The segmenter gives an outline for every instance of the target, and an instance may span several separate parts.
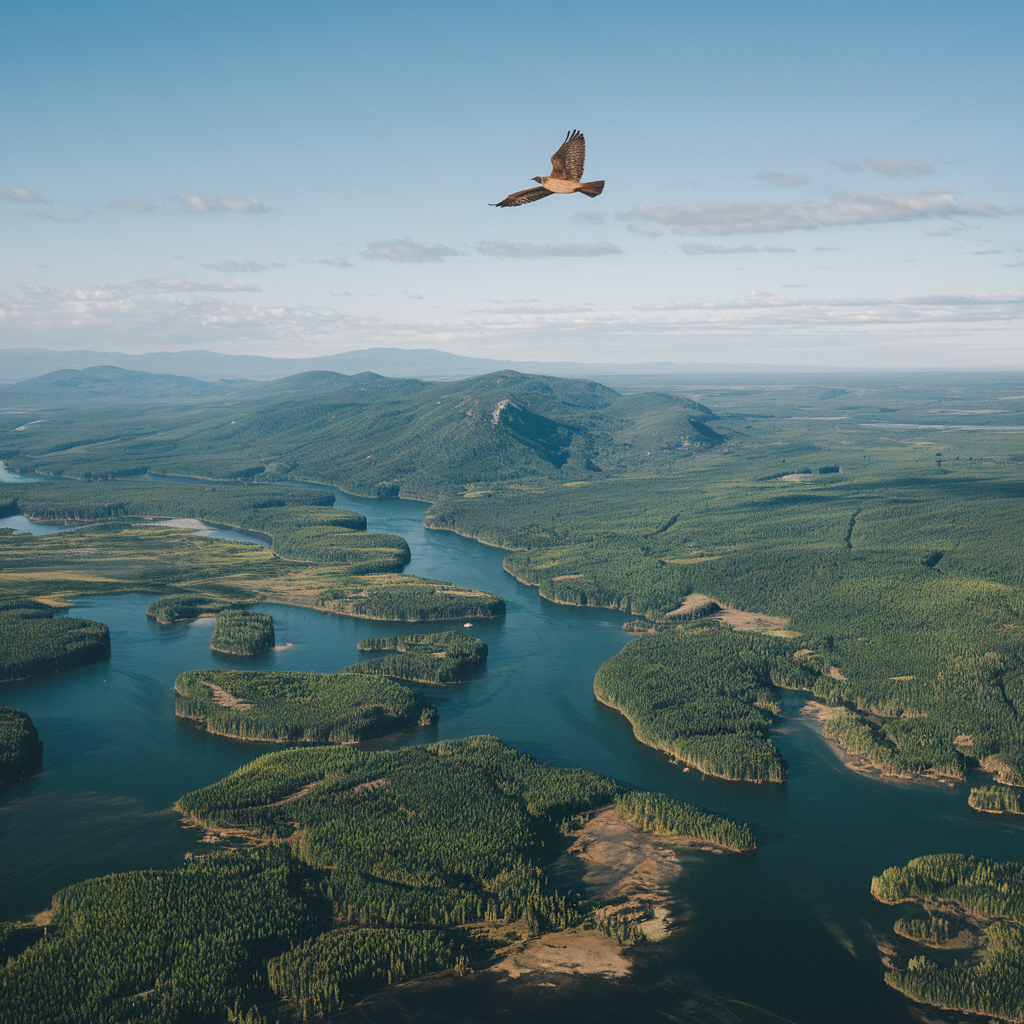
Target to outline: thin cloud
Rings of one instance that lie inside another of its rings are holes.
[[[570,219],[574,223],[589,225],[604,225],[607,216],[603,213],[594,211],[582,211],[574,214]]]
[[[778,232],[866,224],[896,222],[963,215],[989,217],[1017,215],[1024,213],[1024,206],[1001,206],[985,203],[964,203],[952,192],[922,191],[918,192],[878,194],[837,191],[825,202],[809,200],[785,203],[764,202],[756,203],[731,202],[657,206],[639,206],[617,215],[621,220],[664,225],[677,234],[717,235]]]
[[[279,263],[264,264],[251,260],[227,260],[214,264],[199,264],[205,269],[218,272],[237,273],[258,273],[273,269],[285,268],[290,265]]]
[[[259,214],[266,213],[267,209],[261,201],[252,197],[225,195],[210,195],[188,194],[174,198],[183,205],[186,210],[193,213],[210,214],[230,213]]]
[[[740,246],[723,246],[699,243],[680,243],[677,248],[689,255],[725,255],[763,253],[794,253],[798,251],[792,248],[774,247],[757,247],[744,245]]]
[[[935,169],[923,161],[907,159],[882,159],[876,160],[865,158],[864,163],[868,168],[877,173],[889,176],[911,176],[933,174]]]
[[[830,159],[828,162],[845,171],[850,172],[857,170],[860,165],[859,161],[855,159]]]
[[[36,203],[41,203],[50,205],[53,201],[45,198],[38,193],[32,190],[13,187],[2,187],[0,190],[0,198],[13,202]]]
[[[71,217],[65,218],[59,217],[40,211],[33,210],[31,211],[21,211],[24,216],[41,219],[57,223],[79,223],[79,219]]]
[[[315,263],[322,264],[339,268],[350,267],[354,265],[342,257],[333,257],[331,258],[321,258],[311,261]]]
[[[475,248],[483,255],[504,258],[537,259],[575,257],[592,257],[623,254],[623,250],[617,246],[609,243],[519,243],[504,241],[480,241]]]
[[[149,213],[154,211],[154,205],[148,202],[139,200],[121,199],[113,200],[105,204],[107,208],[121,209],[136,213]]]
[[[123,286],[125,291],[136,293],[153,294],[162,294],[204,292],[262,292],[261,287],[254,285],[231,284],[215,282],[204,282],[175,279],[142,279]]]
[[[231,351],[280,353],[280,346],[336,352],[342,339],[345,349],[386,345],[412,348],[461,346],[466,352],[507,351],[510,344],[541,346],[547,358],[585,339],[592,358],[621,359],[622,345],[635,343],[648,352],[678,353],[681,340],[720,344],[742,343],[756,360],[771,352],[782,361],[792,361],[795,343],[819,352],[824,363],[834,359],[839,341],[855,361],[868,349],[890,364],[913,360],[911,344],[923,350],[939,345],[964,364],[964,337],[976,339],[968,355],[973,362],[985,346],[1003,362],[1020,362],[1020,351],[1011,333],[1024,317],[1024,289],[991,294],[949,294],[823,299],[758,294],[742,298],[640,306],[545,307],[513,306],[455,313],[380,317],[347,313],[335,307],[259,306],[224,295],[174,295],[170,290],[203,285],[199,282],[138,282],[134,285],[60,290],[37,284],[0,298],[0,341],[6,344],[94,348],[115,343],[137,351],[161,347],[214,347]]]
[[[402,263],[433,262],[440,262],[449,257],[463,255],[460,251],[438,243],[418,243],[408,238],[373,242],[368,243],[365,249],[359,253],[363,258]]]
[[[1024,257],[1017,257],[1003,262],[1002,266],[1009,267],[1014,267],[1024,265]]]
[[[349,297],[353,295],[353,293],[349,291],[343,291],[339,292],[331,291],[330,295],[334,297]]]
[[[823,246],[818,247],[813,247],[812,251],[817,252],[824,252],[843,251],[846,247]]]
[[[813,180],[805,175],[780,172],[767,171],[756,174],[754,177],[760,180],[782,187],[795,187],[808,184]]]
[[[421,300],[425,297],[423,295],[417,292],[407,290],[403,293],[409,298],[415,300]]]
[[[649,238],[657,238],[662,236],[663,232],[659,229],[655,227],[643,225],[638,225],[633,223],[629,223],[626,228],[631,232]]]

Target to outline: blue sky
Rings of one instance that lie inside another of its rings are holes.
[[[0,347],[88,348],[136,352],[196,348],[298,357],[386,344],[500,357],[604,361],[729,361],[864,366],[1003,366],[1024,364],[1024,139],[1021,132],[1024,3],[660,3],[571,5],[451,3],[41,3],[10,6],[0,38]],[[514,210],[488,207],[543,173],[569,127],[587,133],[587,178],[608,181],[602,197],[556,196]]]

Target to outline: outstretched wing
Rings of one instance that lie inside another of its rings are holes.
[[[585,139],[582,133],[577,130],[573,130],[568,133],[565,141],[552,157],[552,177],[574,181],[581,181],[584,169],[585,153]]]
[[[497,207],[512,207],[521,205],[538,200],[553,194],[550,190],[542,187],[536,187],[517,192],[512,194],[502,201],[496,204],[488,204]]]

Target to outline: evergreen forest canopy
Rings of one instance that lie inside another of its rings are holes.
[[[39,739],[37,730],[27,714],[0,704],[0,791],[7,786],[41,770],[42,764],[43,746]],[[2,959],[2,947],[0,947],[0,959]]]
[[[275,647],[275,635],[273,617],[269,615],[240,609],[228,609],[216,612],[214,630],[210,643],[211,649],[223,653],[247,656],[257,655]]]
[[[112,1024],[129,1020],[154,1024],[205,1024],[277,1019],[278,997],[290,1000],[302,1020],[337,1012],[371,990],[442,968],[463,969],[475,946],[461,925],[476,922],[510,925],[530,935],[586,923],[590,909],[577,892],[553,881],[544,870],[567,844],[562,830],[595,808],[617,801],[640,828],[656,828],[738,849],[753,848],[750,829],[663,796],[635,791],[586,771],[545,767],[488,736],[372,754],[335,746],[292,749],[261,756],[215,785],[182,796],[180,807],[192,821],[261,842],[257,849],[209,855],[178,869],[117,874],[76,884],[56,894],[50,932],[0,925],[0,939],[14,955],[0,969],[0,1024]]]
[[[70,617],[54,617],[55,608],[42,602],[26,599],[0,597],[0,683],[58,671],[107,659],[110,655],[110,638],[107,626],[90,620]]]
[[[219,670],[192,670],[179,675],[175,682],[175,712],[178,717],[195,721],[211,732],[240,739],[298,743],[350,743],[415,725],[430,725],[437,721],[437,711],[412,690],[391,680],[348,671],[325,673]]]
[[[894,924],[895,932],[909,941],[902,946],[901,966],[886,973],[885,982],[915,1000],[946,1008],[1016,1020],[1024,1018],[1024,865],[1013,862],[996,862],[955,854],[916,857],[905,867],[891,867],[872,880],[871,894],[884,903],[911,904],[913,908]],[[966,961],[942,959],[942,963],[925,953],[922,946],[938,950],[967,948],[974,954]]]
[[[454,632],[375,638],[359,641],[357,647],[360,652],[391,652],[349,666],[347,671],[383,675],[392,678],[438,684],[455,682],[464,679],[486,659],[488,651],[486,644],[474,637]]]

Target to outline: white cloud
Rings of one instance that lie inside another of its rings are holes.
[[[723,246],[700,243],[680,243],[677,248],[689,255],[723,255],[761,253],[794,253],[798,250],[790,248],[774,247],[757,247],[745,245],[739,246]]]
[[[204,269],[221,272],[234,273],[258,273],[273,269],[285,268],[290,265],[279,263],[264,264],[251,260],[227,260],[214,264],[200,264]]]
[[[991,294],[918,295],[827,299],[759,294],[743,298],[635,306],[533,307],[529,303],[456,313],[381,317],[345,313],[336,308],[304,306],[258,306],[217,295],[173,294],[178,291],[236,288],[199,282],[155,281],[114,287],[60,290],[34,284],[0,300],[0,345],[76,348],[117,347],[123,351],[200,347],[233,352],[279,354],[283,345],[293,354],[309,355],[372,346],[425,347],[501,356],[622,361],[623,344],[640,359],[708,359],[709,342],[717,359],[740,358],[756,362],[815,362],[834,365],[914,365],[923,352],[933,365],[981,365],[982,361],[1020,364],[1019,324],[1024,317],[1024,289]]]
[[[354,265],[342,257],[333,257],[331,258],[321,258],[311,261],[316,263],[341,268],[350,267]]]
[[[913,220],[964,215],[990,217],[1024,214],[1024,206],[1001,206],[985,203],[964,203],[952,192],[922,191],[910,193],[860,193],[842,190],[833,192],[827,202],[808,200],[784,203],[765,202],[755,203],[734,202],[706,203],[667,206],[640,206],[616,215],[623,220],[664,225],[679,234],[718,235],[773,232]]]
[[[1006,267],[1014,267],[1024,265],[1024,257],[1017,257],[1004,262],[1002,265]]]
[[[209,195],[189,194],[175,198],[190,212],[207,214],[230,213],[258,214],[267,212],[267,209],[261,201],[252,197],[224,195]]]
[[[411,291],[405,291],[404,293],[408,298],[416,300],[423,300],[423,295],[417,292]]]
[[[417,243],[407,237],[403,239],[397,239],[367,243],[366,247],[359,255],[371,259],[405,263],[422,262],[439,262],[448,257],[462,255],[459,251],[438,243]]]
[[[794,187],[808,184],[813,180],[805,175],[780,172],[773,172],[769,171],[756,174],[754,178],[783,187]]]
[[[877,173],[889,176],[908,176],[925,175],[934,173],[934,168],[922,161],[907,159],[884,159],[874,160],[865,158],[864,163],[867,167]]]
[[[575,223],[590,225],[601,225],[605,223],[606,217],[604,213],[593,211],[582,211],[574,214],[569,220]]]
[[[476,247],[477,251],[484,255],[502,258],[538,259],[572,257],[594,257],[606,255],[618,255],[623,253],[622,249],[610,243],[536,243],[497,241],[480,241]]]
[[[2,187],[0,190],[0,198],[8,201],[19,202],[52,204],[52,200],[46,199],[36,192],[32,190],[13,187]]]
[[[858,160],[854,159],[830,159],[828,162],[841,169],[850,172],[857,170],[860,165]]]

